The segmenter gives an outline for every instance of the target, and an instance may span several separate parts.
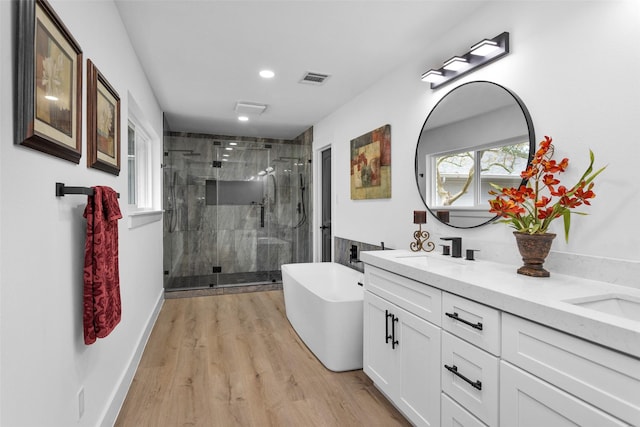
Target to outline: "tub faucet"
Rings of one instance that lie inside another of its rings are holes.
[[[448,237],[444,238],[441,238],[441,240],[450,241],[452,242],[452,247],[451,256],[455,258],[460,258],[462,253],[462,238],[458,237]]]
[[[349,262],[360,262],[360,260],[358,258],[358,249],[357,245],[351,245],[350,251]]]

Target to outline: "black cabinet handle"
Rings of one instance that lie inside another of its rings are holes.
[[[480,322],[475,323],[475,324],[468,321],[464,319],[460,318],[457,312],[453,312],[455,313],[445,313],[445,315],[455,320],[459,321],[472,327],[479,330],[483,330],[483,324]]]
[[[395,331],[395,323],[398,322],[399,319],[394,315],[392,315],[392,349],[395,349],[396,345],[400,344],[398,340],[396,340]]]
[[[482,390],[482,384],[480,380],[476,380],[475,382],[469,379],[463,375],[458,372],[458,369],[456,365],[450,366],[449,366],[445,364],[444,366],[446,369],[462,379],[473,387],[479,390]]]
[[[389,318],[390,316],[393,320],[393,314],[389,313],[388,310],[385,310],[385,343],[389,343],[389,339],[392,339],[392,335],[389,334]]]

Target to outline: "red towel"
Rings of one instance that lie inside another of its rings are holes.
[[[84,340],[87,345],[94,343],[97,338],[105,338],[121,320],[121,303],[119,285],[118,241],[118,227],[117,220],[122,218],[118,203],[117,194],[111,187],[93,187],[94,195],[88,197],[88,202],[83,215],[87,220],[87,231],[85,247],[83,316],[84,334]]]

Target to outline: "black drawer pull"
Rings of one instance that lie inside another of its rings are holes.
[[[399,321],[399,319],[393,315],[392,316],[392,349],[395,349],[396,345],[400,344],[398,340],[396,340],[395,327],[395,323]]]
[[[482,384],[480,380],[476,380],[475,382],[469,379],[463,375],[458,372],[457,366],[453,365],[454,366],[449,366],[445,364],[444,367],[455,375],[459,377],[469,384],[473,387],[479,390],[482,390]]]
[[[483,324],[480,322],[475,323],[475,324],[468,321],[464,319],[460,318],[457,312],[453,312],[455,313],[445,313],[445,315],[455,320],[459,321],[472,327],[479,330],[483,330]]]
[[[389,334],[389,318],[390,316],[393,320],[394,315],[388,312],[388,310],[385,310],[385,343],[389,343],[389,339],[392,339],[392,335]]]

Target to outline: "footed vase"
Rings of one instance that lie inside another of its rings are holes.
[[[542,267],[550,250],[553,240],[557,235],[553,233],[531,234],[520,232],[514,232],[514,234],[524,265],[517,270],[518,274],[535,277],[549,277],[550,273]]]

